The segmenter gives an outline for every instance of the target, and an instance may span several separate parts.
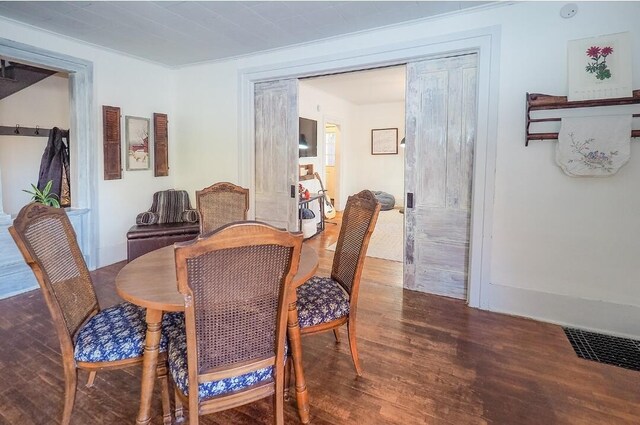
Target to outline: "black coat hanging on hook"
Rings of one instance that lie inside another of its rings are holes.
[[[68,144],[68,132],[59,129],[55,127],[51,129],[46,147],[41,160],[39,176],[37,187],[42,191],[49,181],[53,181],[51,189],[51,193],[55,193],[59,198],[61,206],[70,206],[70,201],[69,197],[70,191],[70,173],[69,168],[70,160]]]

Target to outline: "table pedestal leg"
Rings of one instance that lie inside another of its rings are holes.
[[[303,370],[301,338],[296,304],[295,300],[289,304],[288,313],[288,332],[290,347],[292,354],[293,365],[295,373],[295,381],[297,406],[301,422],[305,424],[309,423],[309,402],[307,388]]]
[[[136,422],[137,425],[148,425],[151,420],[151,407],[153,391],[156,373],[161,335],[162,310],[157,310],[147,309],[146,317],[147,327],[143,360],[143,365],[141,383],[141,392],[139,412]]]

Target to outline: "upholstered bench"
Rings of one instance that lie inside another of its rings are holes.
[[[130,228],[127,234],[127,257],[129,261],[154,250],[179,242],[191,240],[197,237],[199,233],[198,213],[191,208],[187,191],[170,189],[164,191],[156,192],[153,196],[152,206],[148,211],[140,213],[136,218],[136,225]]]
[[[199,233],[199,222],[194,223],[172,223],[148,225],[135,225],[131,227],[127,233],[127,258],[129,262],[140,256],[157,249],[179,242],[195,239]]]

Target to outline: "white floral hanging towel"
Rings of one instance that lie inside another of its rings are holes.
[[[556,162],[567,175],[575,177],[584,176],[609,176],[614,174],[629,160],[632,119],[630,115],[619,115],[615,116],[585,117],[563,117],[556,150]]]

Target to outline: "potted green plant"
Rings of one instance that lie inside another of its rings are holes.
[[[58,199],[58,195],[54,193],[50,193],[53,181],[49,180],[42,192],[35,185],[31,184],[33,191],[23,190],[23,191],[32,195],[32,202],[40,203],[49,206],[60,208],[60,204]]]

